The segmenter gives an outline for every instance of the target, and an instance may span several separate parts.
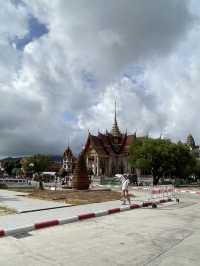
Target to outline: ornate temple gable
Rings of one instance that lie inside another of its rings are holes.
[[[122,134],[117,144],[114,141],[114,137],[110,134],[104,134],[100,133],[96,136],[89,134],[88,137],[84,150],[85,153],[90,153],[90,150],[94,149],[100,157],[114,156],[119,154],[122,152],[123,152],[124,145],[126,144],[127,135],[126,134]]]
[[[123,148],[126,142],[127,134],[121,134],[121,136],[117,137],[117,140],[116,137],[111,134],[107,133],[108,142],[113,153],[118,154],[120,154],[123,150]]]
[[[93,148],[91,146],[90,149],[87,151],[91,154],[89,155],[98,155],[97,151]]]
[[[87,141],[84,149],[84,153],[88,153],[91,149],[94,149],[99,156],[104,156],[108,155],[108,153],[104,146],[103,145],[101,139],[97,136],[92,135],[89,133]]]

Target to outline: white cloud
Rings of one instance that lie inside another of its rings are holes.
[[[190,70],[183,66],[184,60],[193,60],[190,43],[195,50],[195,54],[199,54],[199,47],[193,40],[198,40],[198,29],[189,35],[191,29],[199,22],[193,19],[186,0],[165,0],[148,1],[144,0],[126,1],[97,1],[33,0],[24,0],[25,5],[16,7],[8,1],[3,5],[4,14],[0,20],[3,25],[1,29],[0,46],[5,51],[0,56],[0,70],[1,93],[0,132],[1,139],[0,154],[8,154],[44,152],[55,153],[61,152],[64,145],[69,135],[74,148],[78,151],[83,143],[88,129],[93,130],[110,128],[113,120],[113,103],[116,96],[119,107],[120,127],[132,131],[137,129],[140,134],[151,133],[155,135],[165,130],[173,137],[182,137],[189,127],[195,124],[196,110],[198,110],[197,99],[198,92],[197,88],[199,60],[195,59],[195,63],[190,63]],[[48,33],[26,45],[23,51],[18,50],[9,42],[16,36],[23,37],[28,31],[28,18],[31,14],[48,27]],[[191,104],[194,109],[183,124],[180,116]],[[141,66],[143,72],[139,75],[135,69],[127,75],[123,75],[135,64]],[[188,91],[190,86],[194,86],[193,93],[195,99],[191,100]],[[189,75],[189,81],[184,77]],[[14,20],[8,21],[11,16]]]

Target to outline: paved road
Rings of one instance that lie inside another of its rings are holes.
[[[70,224],[33,232],[28,236],[21,238],[8,237],[0,239],[0,246],[1,252],[0,261],[0,265],[9,266],[21,266],[25,265],[34,266],[51,266],[55,265],[80,266],[94,266],[149,265],[169,266],[199,265],[200,257],[199,247],[200,245],[200,196],[184,195],[179,206],[175,205],[168,206],[155,209],[138,209],[133,211],[120,213],[110,216],[101,217],[96,219]]]

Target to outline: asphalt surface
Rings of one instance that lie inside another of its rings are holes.
[[[164,205],[155,209],[149,208],[135,210],[75,223],[32,232],[26,235],[21,235],[14,237],[7,237],[0,239],[0,247],[1,251],[0,264],[5,266],[10,265],[21,266],[26,265],[33,266],[54,265],[81,266],[85,265],[90,266],[94,266],[147,265],[157,265],[161,266],[166,265],[199,265],[200,257],[199,247],[200,245],[200,196],[185,193],[181,197],[180,204],[172,204]]]

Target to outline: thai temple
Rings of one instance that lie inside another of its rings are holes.
[[[132,143],[135,137],[136,139],[136,134],[128,135],[127,132],[123,133],[120,131],[117,120],[116,109],[116,103],[115,106],[115,111],[114,120],[112,128],[109,133],[107,130],[105,134],[98,132],[98,135],[93,135],[89,132],[87,139],[84,149],[84,154],[85,154],[88,171],[95,175],[100,176],[98,175],[112,176],[118,173],[124,173],[131,172],[128,162],[128,153],[129,147]]]
[[[98,132],[98,134],[94,135],[89,132],[83,151],[86,160],[86,164],[88,171],[91,175],[100,176],[113,176],[116,174],[130,173],[145,177],[149,177],[149,174],[143,172],[138,169],[131,169],[131,168],[128,162],[129,154],[129,148],[136,138],[136,133],[129,135],[125,131],[123,134],[119,128],[116,113],[116,103],[115,105],[114,121],[111,130],[104,133]],[[69,146],[64,150],[63,159],[63,167],[68,174],[72,174],[75,166],[76,159]],[[185,143],[190,147],[191,151],[196,153],[200,158],[200,148],[195,143],[193,136],[189,134]],[[138,137],[142,139],[146,137]]]

